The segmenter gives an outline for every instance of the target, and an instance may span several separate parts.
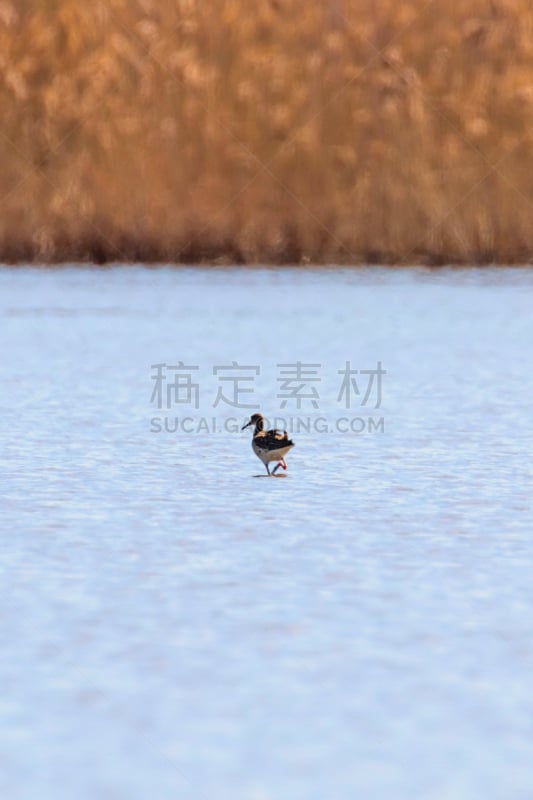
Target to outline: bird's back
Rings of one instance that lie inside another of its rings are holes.
[[[257,446],[262,449],[275,450],[282,448],[289,448],[294,446],[294,443],[288,437],[287,432],[274,429],[267,431],[262,431],[256,434],[253,439]]]

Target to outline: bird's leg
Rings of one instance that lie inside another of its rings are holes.
[[[271,473],[268,465],[268,461],[266,464],[265,462],[265,466],[267,471],[268,476],[271,476]]]
[[[279,467],[281,466],[281,462],[279,462],[274,468],[272,471],[272,475],[274,475]]]

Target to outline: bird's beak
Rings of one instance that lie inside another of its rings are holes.
[[[248,427],[252,424],[252,421],[251,420],[241,428],[241,431]]]

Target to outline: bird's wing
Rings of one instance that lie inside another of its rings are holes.
[[[257,442],[262,448],[275,450],[285,445],[293,444],[290,441],[286,432],[274,429],[269,431],[263,432],[257,436]]]

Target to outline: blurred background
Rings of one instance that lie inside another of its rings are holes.
[[[250,262],[515,263],[529,260],[533,249],[533,9],[529,0],[469,0],[458,5],[442,0],[268,0],[252,5],[246,0],[157,0],[111,0],[84,4],[74,0],[1,0],[0,5],[0,257],[5,261],[117,260]]]

